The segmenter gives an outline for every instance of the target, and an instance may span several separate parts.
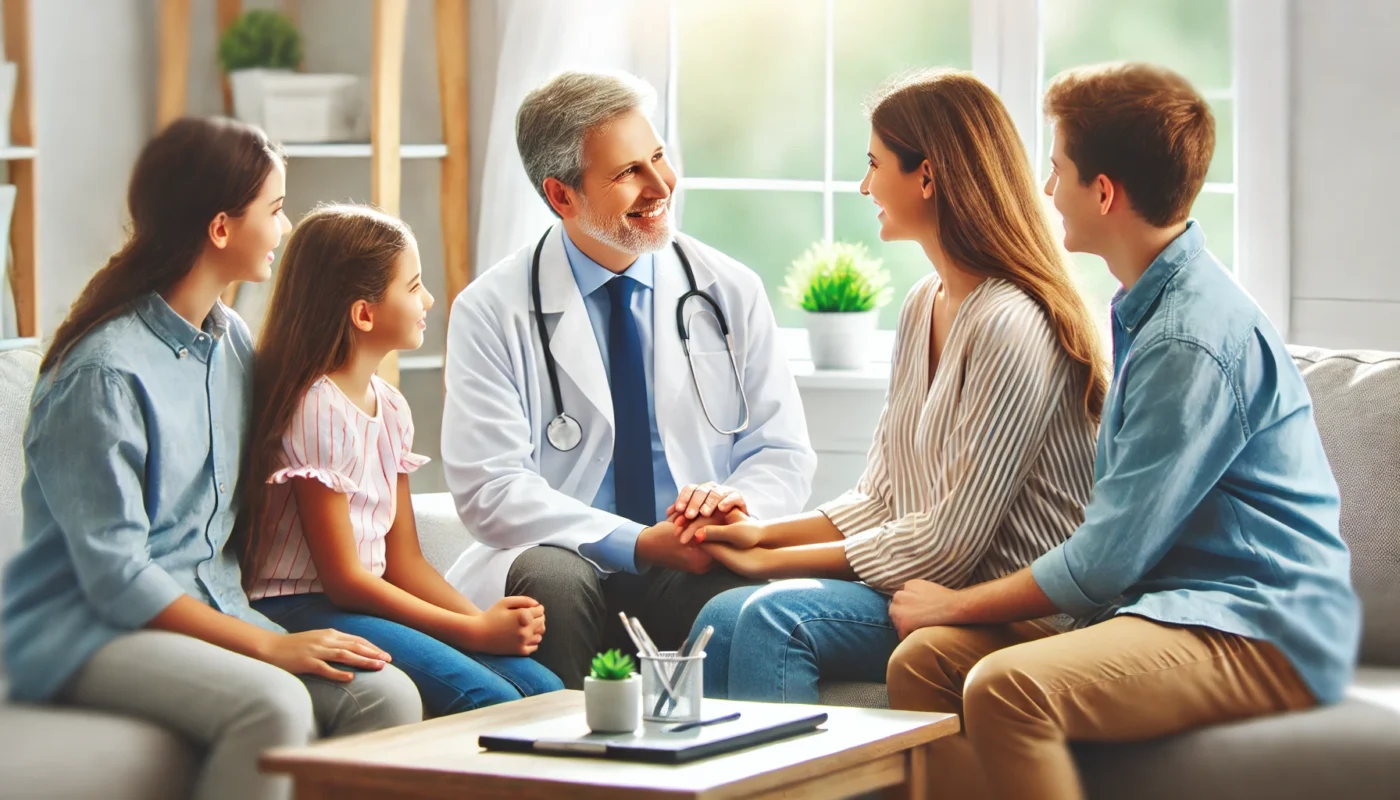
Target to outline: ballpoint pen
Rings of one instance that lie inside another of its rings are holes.
[[[733,712],[729,714],[707,720],[695,721],[683,723],[666,729],[668,733],[675,733],[682,732],[706,726],[735,720],[740,718],[741,712]]]

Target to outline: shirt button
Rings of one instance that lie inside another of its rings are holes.
[[[188,356],[189,352],[186,348],[182,347],[177,351],[177,356],[182,359]]]
[[[226,493],[226,484],[220,482],[219,487],[219,491],[222,493]]]

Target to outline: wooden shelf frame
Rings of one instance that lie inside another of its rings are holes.
[[[467,0],[433,0],[443,145],[401,145],[402,82],[408,0],[374,0],[372,10],[371,81],[371,139],[369,145],[372,203],[397,216],[401,203],[401,160],[406,157],[438,157],[441,165],[440,212],[443,241],[446,309],[471,279],[469,228],[469,18]],[[160,128],[184,114],[187,106],[191,8],[190,0],[161,0],[159,19],[159,82],[156,123]],[[293,145],[292,151],[302,157],[344,157],[365,155],[361,145],[329,144],[325,145]],[[221,35],[241,14],[241,0],[217,0],[216,18]],[[391,355],[380,372],[394,382],[398,381],[397,359]],[[6,39],[9,44],[9,5],[28,0],[4,0],[6,12]],[[285,12],[295,20],[299,16],[296,2],[292,0]],[[226,80],[224,88],[225,109],[230,106]]]
[[[16,186],[16,199],[10,226],[10,246],[13,256],[9,277],[15,301],[14,311],[18,337],[36,340],[40,335],[39,317],[40,313],[37,182],[38,160],[34,120],[33,96],[32,17],[30,0],[3,0],[0,11],[3,16],[5,58],[16,64],[17,77],[10,120],[10,147],[0,150],[0,157],[8,162],[9,182]],[[0,250],[0,275],[4,274],[3,250]]]

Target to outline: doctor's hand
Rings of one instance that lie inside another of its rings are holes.
[[[763,524],[736,510],[732,511],[721,520],[709,520],[707,524],[699,524],[703,519],[687,528],[684,534],[690,534],[697,543],[724,544],[740,550],[752,549],[760,545],[764,537]],[[683,534],[682,541],[686,541]]]
[[[688,484],[680,490],[677,500],[666,512],[668,517],[683,516],[687,521],[713,515],[722,517],[729,512],[736,509],[747,514],[748,510],[746,501],[738,490],[711,482],[699,484]]]
[[[669,521],[663,521],[643,530],[639,536],[635,548],[635,556],[638,561],[666,568],[697,574],[704,574],[713,566],[712,558],[695,544],[682,544],[678,538],[676,525]]]

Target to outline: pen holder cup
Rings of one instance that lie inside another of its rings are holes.
[[[661,651],[656,657],[640,655],[642,683],[643,720],[651,722],[674,723],[691,722],[700,720],[703,683],[704,653],[683,657],[674,651]]]

